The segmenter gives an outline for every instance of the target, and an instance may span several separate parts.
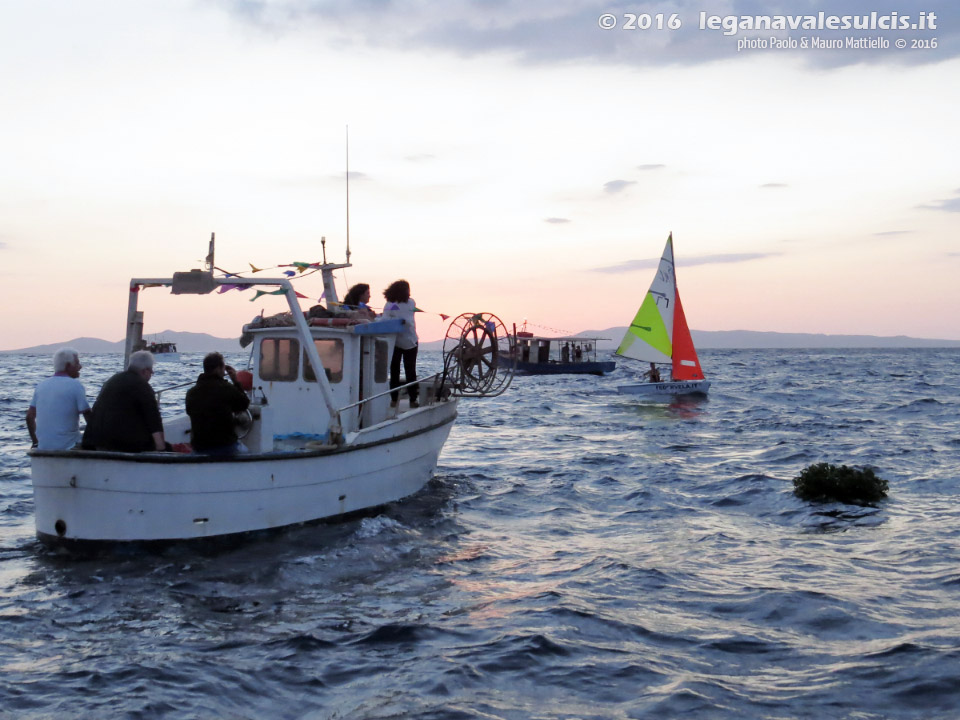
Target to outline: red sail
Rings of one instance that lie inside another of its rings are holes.
[[[704,377],[686,320],[678,292],[675,297],[673,338],[672,339],[673,352],[672,361],[672,379],[677,381],[696,380],[702,380]]]

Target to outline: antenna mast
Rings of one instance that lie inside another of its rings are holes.
[[[212,274],[215,268],[215,256],[214,258],[215,250],[215,233],[211,231],[211,237],[209,242],[207,258],[205,258],[206,270],[207,272]]]
[[[350,264],[350,236],[349,232],[350,226],[349,197],[349,127],[347,124],[346,129],[346,263]]]

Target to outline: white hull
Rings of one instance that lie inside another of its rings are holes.
[[[155,361],[179,362],[181,359],[179,352],[166,352],[164,353],[154,353],[154,357]]]
[[[706,395],[711,383],[705,380],[697,381],[672,381],[652,383],[652,382],[617,387],[619,393],[642,397],[667,397],[679,395],[698,394]]]
[[[375,507],[414,494],[429,481],[456,416],[455,399],[405,413],[402,417],[350,434],[344,446],[307,452],[273,453],[224,458],[166,453],[62,452],[35,452],[31,461],[38,537],[47,542],[106,541],[112,542],[185,540],[217,537],[287,526]]]

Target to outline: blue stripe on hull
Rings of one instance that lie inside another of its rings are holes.
[[[612,361],[600,361],[596,362],[560,363],[533,363],[517,362],[516,372],[531,375],[558,374],[593,374],[600,375],[615,371],[616,363]]]

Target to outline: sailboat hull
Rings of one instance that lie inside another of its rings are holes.
[[[618,386],[617,390],[622,394],[634,396],[654,398],[658,397],[682,395],[707,395],[711,382],[706,380],[698,380],[696,381],[672,381],[653,383],[645,383],[630,385]]]

